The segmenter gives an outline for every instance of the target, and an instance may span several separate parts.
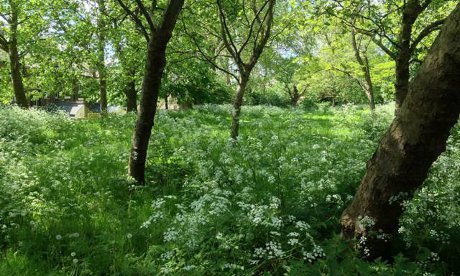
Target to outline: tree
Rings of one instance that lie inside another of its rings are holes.
[[[107,69],[105,63],[105,57],[106,35],[106,16],[107,16],[105,0],[97,0],[98,11],[97,22],[97,67],[99,83],[100,99],[100,107],[102,116],[107,114]]]
[[[339,0],[333,0],[332,4],[328,2],[328,7],[334,7],[333,9],[329,9],[329,13],[333,14],[340,18],[345,24],[353,28],[360,33],[369,36],[375,44],[379,46],[385,53],[395,61],[395,90],[396,114],[403,103],[408,91],[410,76],[410,67],[413,62],[417,60],[416,55],[419,47],[432,33],[440,29],[445,20],[444,15],[449,8],[448,4],[454,2],[449,0],[438,1],[426,0],[415,0],[399,1],[397,0],[385,1],[381,3],[358,0],[349,1]]]
[[[121,0],[116,0],[120,5],[133,20],[148,42],[146,64],[142,86],[142,96],[140,104],[140,109],[137,118],[135,129],[133,134],[131,152],[129,162],[129,175],[134,178],[137,182],[141,183],[145,182],[145,167],[148,145],[152,129],[154,125],[154,121],[163,72],[166,65],[166,48],[176,24],[179,15],[184,4],[184,0],[169,0],[163,12],[161,20],[158,24],[154,22],[152,14],[158,12],[157,1],[153,1],[150,10],[143,4],[141,0],[136,1],[137,8],[146,21],[148,26],[146,27],[139,16],[134,12]]]
[[[238,88],[236,92],[233,104],[231,134],[231,138],[236,140],[239,134],[239,121],[243,99],[251,74],[269,39],[273,23],[274,9],[276,0],[266,0],[259,6],[257,0],[247,1],[249,6],[244,5],[246,1],[234,3],[240,5],[232,5],[233,16],[231,18],[227,10],[229,5],[224,5],[221,0],[217,1],[221,32],[221,37],[225,47],[230,54],[238,70],[238,76],[236,78],[238,82]],[[238,29],[235,24],[231,30],[230,21],[236,22],[237,18],[239,23],[243,22],[243,24],[247,29],[243,31]],[[241,8],[244,18],[241,20],[234,16],[236,8]],[[245,35],[242,37],[237,35],[241,33]],[[251,50],[247,49],[252,45]]]
[[[319,53],[320,57],[320,62],[324,68],[347,78],[349,82],[354,82],[348,85],[349,88],[345,95],[346,99],[356,99],[357,95],[359,99],[365,98],[372,112],[375,108],[375,88],[373,78],[373,74],[378,75],[382,72],[377,72],[371,67],[382,63],[381,55],[368,37],[358,33],[352,28],[344,28],[335,21],[333,25],[324,27],[321,31],[324,43]],[[340,84],[340,78],[336,75],[335,80],[330,80],[336,84],[331,89],[337,89]],[[351,89],[355,87],[359,89]],[[359,95],[355,94],[359,91]]]
[[[417,188],[421,187],[431,165],[445,149],[450,130],[458,121],[460,110],[460,79],[458,75],[460,68],[460,3],[446,21],[440,33],[428,55],[424,61],[409,88],[409,92],[400,110],[400,114],[395,118],[368,164],[366,173],[351,204],[344,211],[341,218],[343,236],[347,239],[356,238],[361,241],[360,248],[367,258],[390,257],[390,240],[397,234],[398,222],[400,216],[403,211],[402,200],[410,199]]]
[[[144,63],[138,61],[142,59],[142,56],[145,51],[145,45],[144,38],[137,32],[133,32],[132,30],[135,26],[126,18],[124,10],[118,11],[112,11],[111,21],[110,38],[114,46],[116,57],[118,61],[117,73],[112,75],[115,79],[113,83],[118,87],[122,87],[122,93],[125,100],[127,112],[137,112],[137,93],[138,80],[143,78],[138,76]]]
[[[18,28],[24,21],[20,19],[23,14],[22,3],[16,0],[9,0],[4,3],[0,4],[0,13],[1,17],[0,22],[0,49],[8,53],[10,68],[11,79],[12,81],[16,103],[23,108],[28,108],[29,104],[27,99],[23,82],[22,67],[20,60],[21,58],[18,46],[18,42],[19,32]]]

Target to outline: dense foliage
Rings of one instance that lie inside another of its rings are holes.
[[[295,84],[302,92],[302,98],[314,101],[327,101],[335,104],[368,102],[360,84],[364,82],[364,76],[352,50],[350,31],[354,26],[359,32],[359,51],[367,58],[373,84],[376,102],[387,102],[394,99],[395,65],[392,55],[398,42],[394,41],[401,26],[401,14],[406,5],[404,1],[369,2],[359,0],[347,1],[278,1],[276,5],[272,34],[269,42],[252,74],[249,95],[245,96],[248,104],[290,105],[289,91]],[[116,0],[66,1],[34,1],[13,0],[0,4],[0,14],[5,15],[0,20],[0,101],[7,104],[13,100],[13,87],[10,82],[11,69],[9,65],[12,61],[7,46],[17,39],[18,59],[25,93],[30,102],[53,96],[79,96],[93,102],[99,101],[101,85],[98,81],[102,74],[107,75],[108,104],[125,105],[124,89],[129,82],[135,82],[134,89],[139,93],[145,63],[146,41],[143,33]],[[237,82],[231,75],[235,75],[237,67],[222,43],[217,7],[201,1],[186,2],[186,9],[182,14],[168,50],[167,58],[169,63],[163,80],[166,85],[162,91],[163,97],[171,95],[182,105],[209,103],[229,103]],[[414,24],[413,39],[419,41],[417,34],[425,34],[425,28],[445,17],[457,2],[452,0],[441,0],[427,5],[426,9]],[[439,25],[435,25],[419,42],[410,61],[410,75],[414,75],[432,43]],[[240,19],[249,8],[243,9],[240,1],[235,1],[229,19],[234,20],[237,42],[244,42],[243,38],[251,25]],[[12,14],[18,15],[18,32],[12,32]],[[154,1],[153,10],[163,10],[167,1]],[[136,12],[136,3],[129,3],[127,8]],[[147,7],[151,4],[146,1],[137,1]],[[357,13],[357,9],[366,10],[366,14]]]
[[[235,142],[228,140],[230,106],[204,106],[193,110],[160,112],[150,148],[147,186],[138,186],[125,176],[131,131],[135,119],[133,115],[113,116],[100,120],[70,120],[64,115],[7,107],[0,107],[0,246],[3,251],[0,262],[0,275],[145,275],[168,274],[191,275],[216,274],[237,274],[344,275],[447,274],[460,272],[457,260],[460,222],[458,197],[460,190],[459,176],[460,132],[458,128],[454,130],[447,150],[435,164],[424,187],[411,202],[404,203],[406,211],[401,221],[401,239],[395,249],[395,263],[389,264],[379,261],[371,263],[360,260],[338,236],[340,230],[338,220],[342,210],[349,202],[365,170],[365,164],[391,119],[392,106],[381,106],[374,115],[354,105],[333,109],[322,106],[316,111],[287,110],[271,107],[246,107],[242,119],[242,136]]]

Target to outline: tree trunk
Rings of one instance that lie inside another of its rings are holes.
[[[411,50],[412,29],[415,22],[420,14],[423,10],[418,1],[416,0],[409,0],[405,5],[403,10],[401,30],[399,34],[398,43],[399,47],[397,56],[395,62],[396,71],[395,90],[395,99],[396,105],[395,114],[398,114],[401,107],[408,93],[409,85],[410,71],[409,71],[411,55]]]
[[[97,46],[98,44],[98,56],[97,67],[99,78],[100,100],[101,115],[107,115],[107,71],[105,63],[105,46],[106,42],[105,33],[105,23],[104,16],[106,16],[105,1],[103,0],[98,0],[99,15],[97,21],[98,41]]]
[[[364,54],[364,65],[362,69],[365,75],[365,86],[366,94],[371,112],[374,112],[375,108],[374,91],[374,89],[371,76],[370,68],[368,59],[366,54]]]
[[[396,76],[395,85],[395,114],[398,114],[401,107],[407,95],[409,87],[409,81],[410,75],[409,70],[410,58],[410,54],[407,49],[402,48],[395,62],[396,71],[395,78]]]
[[[10,63],[11,77],[13,85],[14,92],[15,98],[17,105],[23,108],[28,108],[29,104],[25,92],[21,70],[20,58],[17,44],[18,30],[18,12],[16,6],[13,4],[11,4],[11,22],[10,27],[11,37],[10,42],[8,46]]]
[[[301,96],[301,95],[296,84],[295,86],[294,84],[291,96],[291,105],[292,107],[296,107],[298,106],[298,102]]]
[[[402,212],[401,200],[406,200],[411,198],[415,190],[422,185],[432,164],[445,149],[446,143],[450,130],[458,120],[460,109],[460,79],[458,75],[460,68],[460,3],[447,20],[433,46],[430,52],[410,86],[409,91],[398,116],[394,120],[368,164],[366,173],[351,204],[346,209],[341,216],[342,232],[345,239],[357,238],[361,241],[358,245],[358,249],[368,258],[385,257],[390,257],[390,241],[397,233],[399,218]]]
[[[233,105],[232,116],[231,137],[234,140],[236,140],[239,134],[239,123],[244,94],[249,80],[249,75],[242,74],[242,75],[238,84],[238,88],[235,97]]]
[[[73,78],[72,81],[72,92],[73,100],[78,100],[79,96],[79,94],[80,86],[77,78]]]
[[[136,84],[134,79],[132,78],[130,78],[127,82],[125,87],[126,103],[127,108],[127,112],[137,112],[137,97]],[[134,75],[133,73],[132,77]]]
[[[136,125],[132,140],[132,145],[129,163],[129,175],[134,178],[138,183],[145,183],[145,167],[149,140],[151,135],[151,131],[154,125],[154,120],[162,77],[166,62],[166,47],[171,37],[179,14],[185,1],[183,0],[170,0],[163,17],[163,21],[156,31],[152,35],[149,42],[147,52],[147,59],[144,77],[142,87],[142,96]]]
[[[374,96],[373,87],[371,82],[367,82],[372,80],[366,80],[366,82],[364,86],[365,88],[364,87],[368,100],[369,107],[372,113],[373,112],[375,111],[375,101]]]
[[[356,40],[356,33],[355,29],[352,29],[352,44],[357,62],[359,63],[361,70],[364,75],[365,79],[365,83],[362,86],[367,97],[370,109],[373,112],[375,109],[374,93],[372,80],[369,63],[366,53],[363,53],[363,58],[362,56]],[[361,85],[361,81],[357,81],[360,83]]]
[[[169,97],[168,93],[165,93],[165,98],[164,96],[165,104],[165,110],[168,110],[169,108],[169,102],[168,97]]]

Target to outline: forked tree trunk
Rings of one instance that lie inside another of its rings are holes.
[[[381,141],[371,160],[368,162],[367,171],[357,192],[352,202],[343,213],[341,219],[343,237],[349,239],[354,238],[361,239],[360,250],[367,258],[390,257],[390,241],[397,233],[399,219],[402,212],[401,200],[410,199],[416,189],[420,187],[426,178],[428,170],[432,164],[445,149],[450,130],[458,120],[460,109],[460,3],[447,20],[434,44],[430,52],[410,86],[409,92],[401,107],[400,112]]]
[[[17,8],[15,4],[11,3],[11,20],[10,27],[11,37],[10,42],[8,46],[10,64],[11,76],[15,98],[17,105],[23,108],[28,108],[29,104],[25,92],[21,70],[20,58],[17,44],[18,30],[18,12]]]
[[[129,175],[134,178],[138,183],[145,183],[145,167],[149,140],[151,135],[151,131],[154,125],[154,120],[162,77],[166,62],[166,47],[172,35],[179,14],[185,1],[183,0],[170,0],[165,12],[160,26],[153,33],[148,44],[147,55],[147,59],[144,77],[142,87],[142,96],[137,120],[132,140],[132,145],[129,163]]]
[[[241,76],[238,85],[237,93],[236,93],[233,105],[232,116],[231,137],[234,140],[236,140],[239,134],[239,125],[241,110],[241,106],[242,108],[244,94],[249,80],[249,73],[247,77],[246,75]]]

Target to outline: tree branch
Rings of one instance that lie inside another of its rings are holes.
[[[148,24],[151,31],[154,32],[156,31],[156,28],[152,20],[152,18],[150,15],[150,14],[142,2],[142,0],[135,0],[135,1],[141,12],[145,18]]]
[[[249,42],[251,37],[254,30],[255,23],[258,22],[260,25],[260,21],[259,17],[261,13],[267,5],[269,2],[270,1],[266,1],[262,7],[259,10],[255,10],[255,16],[250,25],[249,31],[247,37],[247,38],[242,45],[238,53],[240,56],[242,52]],[[244,7],[243,8],[245,11]],[[257,35],[256,38],[257,40]]]
[[[6,52],[9,52],[9,44],[7,40],[6,39],[3,34],[0,33],[0,49],[1,49]]]
[[[410,53],[413,53],[418,45],[425,37],[429,35],[433,32],[440,29],[444,23],[445,21],[445,19],[441,19],[434,22],[425,27],[414,40],[411,45],[410,49]]]
[[[238,55],[238,51],[236,46],[233,41],[233,39],[227,24],[225,14],[222,6],[220,0],[217,0],[217,4],[219,12],[219,17],[220,21],[222,38],[226,47],[227,48],[229,52],[235,60],[240,65],[242,62],[240,55]]]
[[[116,0],[118,3],[123,9],[132,19],[148,43],[150,40],[150,36],[147,30],[140,19],[134,12],[129,9],[123,1],[124,0]]]
[[[190,34],[187,30],[187,28],[184,21],[182,21],[183,27],[185,32],[187,36],[191,38],[198,51],[205,61],[209,63],[214,67],[219,70],[227,74],[228,74],[234,78],[238,81],[238,76],[226,69],[220,66],[214,61],[217,56],[211,57],[208,56],[203,50],[200,46],[196,38],[196,36]]]
[[[271,33],[271,29],[273,24],[274,8],[276,1],[277,0],[269,0],[269,7],[267,13],[266,20],[264,17],[264,20],[266,27],[265,31],[262,38],[261,39],[258,44],[254,45],[254,51],[251,57],[251,59],[249,65],[253,68],[257,62],[258,59],[262,53],[264,48],[266,45]]]
[[[384,45],[382,41],[377,39],[378,38],[372,37],[371,36],[371,40],[378,46],[388,55],[394,60],[396,60],[397,56],[397,54],[396,53],[391,51],[389,48]]]

